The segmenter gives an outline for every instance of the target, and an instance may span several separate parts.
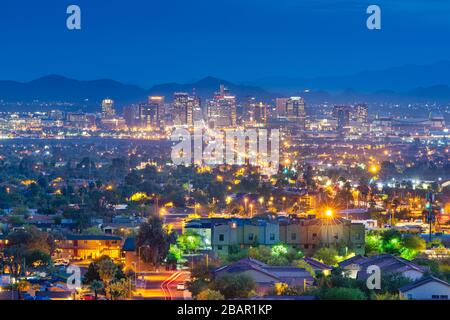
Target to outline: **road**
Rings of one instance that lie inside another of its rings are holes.
[[[189,272],[183,271],[163,271],[159,272],[149,272],[144,274],[140,274],[137,283],[135,295],[134,299],[153,300],[191,300],[191,295],[187,290],[183,291],[177,289],[177,285],[186,281],[189,277]]]

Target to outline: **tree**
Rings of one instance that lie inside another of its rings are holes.
[[[197,300],[224,300],[225,298],[219,291],[208,289],[206,289],[202,291],[197,295]]]
[[[190,231],[187,232],[179,236],[177,240],[178,247],[185,252],[190,253],[194,251],[199,249],[201,242],[201,238],[197,233]]]
[[[381,293],[397,293],[400,288],[409,284],[413,281],[412,280],[403,276],[402,274],[398,273],[388,273],[390,274],[385,274],[381,276]]]
[[[384,252],[394,254],[398,254],[401,247],[401,234],[398,230],[392,229],[386,231],[381,234],[381,244],[383,251]]]
[[[103,282],[98,280],[93,280],[90,284],[89,286],[90,290],[94,292],[94,299],[97,300],[98,298],[98,292],[104,288]]]
[[[151,262],[157,269],[160,264],[167,255],[170,245],[173,241],[173,233],[164,228],[161,219],[158,217],[151,216],[148,220],[140,226],[136,239],[136,247],[139,252],[140,250],[141,258],[146,262]]]
[[[20,229],[9,234],[7,238],[7,243],[3,251],[4,260],[8,266],[11,274],[15,278],[22,274],[27,266],[36,266],[36,267],[49,265],[51,260],[50,255],[54,248],[54,241],[48,234],[41,231],[34,227],[28,227],[24,229]]]
[[[246,275],[232,275],[228,274],[219,277],[214,280],[211,286],[212,289],[218,291],[227,299],[244,298],[249,298],[254,291],[256,287],[254,280],[250,277]]]
[[[202,291],[207,289],[210,284],[210,282],[204,279],[200,278],[192,280],[188,284],[188,289],[191,293],[194,298],[198,296]]]
[[[170,264],[175,265],[180,261],[183,259],[183,253],[182,251],[177,245],[171,244],[168,253],[167,258],[167,262]]]
[[[83,230],[82,234],[91,235],[103,235],[104,233],[101,229],[96,226],[92,226],[92,227],[87,228]]]
[[[108,257],[104,256],[97,262],[98,274],[104,285],[106,293],[112,298],[112,293],[111,284],[114,279],[115,279],[118,269],[117,265]]]
[[[118,280],[110,284],[109,290],[111,298],[111,300],[114,300],[127,298],[131,298],[133,292],[133,288],[131,279],[127,279],[123,278],[123,279]]]
[[[93,263],[89,264],[88,268],[85,274],[84,273],[83,282],[84,284],[89,285],[93,282],[96,281],[101,281],[98,271],[98,269],[94,261]]]
[[[108,268],[115,271],[113,279],[109,282],[117,281],[126,277],[123,271],[123,265],[114,263],[110,257],[106,256],[102,256],[94,261],[89,265],[87,270],[83,278],[83,284],[88,285],[95,281],[105,282],[102,280],[108,278]],[[101,267],[102,269],[103,278],[101,277],[100,272]]]
[[[328,289],[325,289],[321,294],[321,298],[325,300],[366,300],[367,298],[364,292],[359,289],[355,288],[332,288]]]
[[[384,293],[386,294],[381,293],[377,294],[376,293],[371,296],[371,300],[405,300],[405,298],[404,298],[398,294],[390,293]]]
[[[426,250],[426,241],[421,237],[417,235],[409,235],[404,237],[403,242],[403,246],[406,248],[419,252]]]
[[[304,269],[311,274],[312,277],[315,277],[316,275],[314,270],[311,265],[310,265],[304,260],[294,260],[292,263],[292,265],[298,268],[300,268]]]
[[[323,247],[324,248],[320,248],[314,255],[314,258],[328,265],[336,265],[338,262],[338,253],[335,249]]]

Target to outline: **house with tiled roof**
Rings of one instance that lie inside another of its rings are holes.
[[[316,274],[321,273],[325,275],[329,275],[330,274],[333,267],[323,263],[319,261],[312,258],[306,257],[302,259],[304,261],[311,266],[314,271]]]
[[[213,272],[215,277],[220,277],[228,274],[239,275],[246,275],[252,278],[256,284],[256,290],[258,295],[265,295],[278,283],[284,283],[290,286],[296,286],[305,289],[312,285],[314,281],[314,279],[305,269],[288,266],[269,266],[257,260],[249,258],[245,258],[233,263],[217,269]]]
[[[379,267],[382,274],[399,274],[414,281],[418,280],[423,277],[425,273],[429,271],[428,267],[421,266],[414,263],[405,259],[389,254],[381,254],[374,256],[370,257],[357,264],[359,268],[356,278],[359,280],[366,280],[371,274],[371,272],[368,272],[368,268],[375,265]]]
[[[445,281],[432,276],[427,276],[417,281],[403,287],[399,290],[401,296],[407,299],[412,300],[449,300],[450,294],[450,284]]]
[[[356,279],[358,271],[360,270],[360,265],[368,259],[367,257],[360,255],[356,255],[343,261],[338,264],[339,268],[341,268],[347,275],[348,276],[354,279]]]

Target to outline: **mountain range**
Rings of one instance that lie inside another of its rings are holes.
[[[156,85],[149,89],[108,79],[85,81],[76,80],[58,75],[45,76],[29,82],[21,82],[5,80],[0,81],[0,101],[7,102],[21,102],[32,103],[36,101],[45,102],[70,102],[81,105],[98,107],[102,99],[108,97],[113,99],[120,105],[145,101],[148,95],[164,95],[169,102],[174,92],[194,92],[203,99],[211,98],[222,83],[242,101],[249,96],[253,96],[262,101],[270,101],[277,97],[285,95],[302,95],[310,102],[319,102],[350,103],[355,101],[376,102],[418,102],[423,101],[450,102],[450,61],[442,61],[424,66],[410,65],[392,68],[379,71],[368,71],[346,76],[325,77],[310,79],[269,78],[238,84],[210,76],[195,82],[182,84],[176,83],[169,83]]]
[[[440,85],[450,85],[450,61],[445,60],[425,65],[413,65],[411,64],[379,70],[369,71],[364,71],[353,74],[310,78],[297,78],[277,77],[267,78],[251,81],[251,84],[264,87],[270,90],[277,90],[281,92],[289,92],[302,88],[306,88],[314,90],[324,90],[337,91],[349,88],[359,91],[370,92],[385,90],[404,92],[419,87],[430,87]]]

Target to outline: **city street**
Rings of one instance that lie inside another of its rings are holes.
[[[189,277],[189,272],[181,271],[163,271],[159,272],[149,272],[140,274],[137,283],[134,299],[157,300],[190,300],[192,295],[186,290],[177,290],[177,285],[180,283],[184,283]]]

